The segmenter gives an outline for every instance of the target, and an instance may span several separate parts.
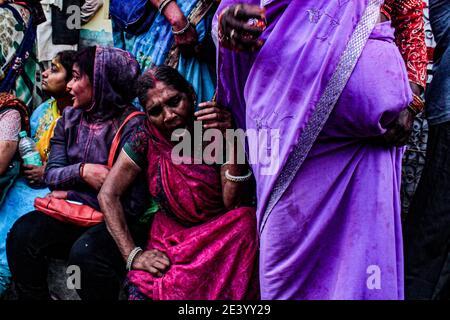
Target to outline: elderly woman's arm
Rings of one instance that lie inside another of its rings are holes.
[[[245,181],[233,181],[232,177],[238,177],[238,180],[242,180],[242,177],[250,175],[249,168],[246,162],[244,149],[240,142],[231,137],[230,141],[227,140],[227,129],[233,129],[234,127],[232,115],[227,109],[220,106],[215,102],[206,102],[199,104],[199,110],[195,114],[197,121],[202,121],[204,130],[213,129],[218,129],[223,133],[228,149],[228,154],[226,149],[225,154],[229,157],[221,168],[221,176],[223,200],[226,209],[231,210],[241,206],[250,199],[253,191],[251,187],[251,176]]]
[[[131,161],[124,151],[121,151],[118,159],[101,189],[98,198],[102,212],[103,212],[108,230],[116,242],[120,250],[125,261],[130,253],[135,248],[135,244],[127,225],[123,208],[121,202],[121,198],[140,172],[143,170],[132,161]]]
[[[111,170],[100,191],[98,198],[100,204],[101,210],[104,215],[106,224],[109,231],[116,243],[123,257],[124,261],[127,261],[129,255],[136,246],[127,225],[123,208],[121,202],[121,198],[142,170],[136,163],[132,161],[125,151],[122,150],[118,159]],[[157,250],[150,250],[139,253],[133,261],[132,268],[147,271],[156,276],[162,276],[164,272],[168,270],[170,263],[168,257],[163,253]]]
[[[181,31],[187,26],[188,20],[185,16],[176,2],[177,1],[169,1],[165,6],[161,12],[171,25],[173,30],[177,31]],[[182,46],[189,46],[193,45],[197,43],[197,34],[195,28],[191,25],[186,31],[181,34],[178,34],[174,36],[175,41],[177,45]],[[161,4],[165,3],[165,0],[150,0],[153,6],[158,9]]]

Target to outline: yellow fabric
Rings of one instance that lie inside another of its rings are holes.
[[[56,100],[53,100],[51,106],[41,120],[40,124],[36,132],[36,137],[40,137],[36,144],[37,150],[39,151],[42,161],[45,162],[48,160],[48,154],[50,150],[50,140],[53,136],[54,131],[57,121],[61,116],[60,112],[57,106]],[[48,126],[44,124],[48,124],[50,119],[50,123]]]

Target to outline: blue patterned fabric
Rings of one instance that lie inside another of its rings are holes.
[[[171,26],[163,15],[158,14],[148,32],[136,36],[126,33],[119,29],[113,19],[113,30],[114,46],[130,52],[135,56],[141,67],[142,72],[152,66],[164,64],[167,56],[174,42],[174,38],[171,30]],[[215,88],[215,76],[206,63],[198,61],[196,58],[186,58],[181,54],[178,65],[178,70],[193,86],[198,96],[198,103],[211,100],[214,94]],[[199,42],[202,42],[210,33],[213,12],[209,12],[196,26]],[[179,7],[186,16],[194,9],[198,0],[187,0],[183,1],[177,1]]]

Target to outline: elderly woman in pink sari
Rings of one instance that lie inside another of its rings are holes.
[[[394,28],[380,13],[383,0],[259,0],[240,1],[226,0],[221,2],[214,24],[218,45],[218,102],[230,106],[239,127],[259,132],[273,133],[275,144],[266,145],[259,140],[248,139],[248,153],[257,184],[257,220],[260,237],[260,283],[262,299],[404,299],[403,254],[400,209],[401,158],[414,115],[408,107],[413,97],[404,61],[394,41]],[[279,152],[270,158],[277,160],[269,163],[258,158],[269,150]]]
[[[218,129],[222,131],[232,127],[231,114],[211,101],[199,105],[200,110],[194,113],[195,93],[186,80],[173,67],[161,66],[148,70],[138,81],[139,100],[145,108],[148,118],[147,124],[138,128],[123,149],[100,192],[99,199],[108,227],[120,250],[129,270],[128,286],[131,299],[173,300],[186,299],[253,299],[258,297],[257,272],[256,262],[258,245],[256,229],[256,217],[254,208],[245,206],[252,199],[246,199],[251,193],[251,173],[246,164],[238,164],[236,152],[229,153],[229,161],[222,165],[199,161],[188,151],[179,158],[173,155],[172,151],[176,143],[171,140],[177,129],[186,135],[193,133],[194,121],[202,121],[204,129]],[[148,244],[145,251],[135,245],[127,229],[120,201],[121,196],[135,178],[143,173],[147,175],[150,196],[154,199],[154,205],[147,211],[154,213]],[[193,161],[180,162],[184,159]]]

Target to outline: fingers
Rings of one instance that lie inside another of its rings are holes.
[[[202,109],[209,107],[218,107],[220,106],[216,103],[218,102],[212,101],[205,101],[207,102],[203,102],[199,103],[198,107]]]
[[[168,257],[164,252],[155,249],[150,251],[152,255],[157,257],[160,258],[160,261],[165,264],[170,265],[170,261]]]
[[[205,124],[202,126],[206,129],[218,129],[222,131],[228,129],[232,128],[231,123],[218,122],[215,122],[211,123]]]
[[[256,19],[264,21],[266,20],[265,13],[265,9],[259,7],[259,6],[243,4],[239,4],[237,5],[228,7],[221,12],[220,17],[220,23],[224,30],[225,31],[230,31],[234,28],[241,32],[244,31],[255,35],[259,34],[264,30],[265,24],[261,25],[252,23],[248,23],[250,19]]]
[[[410,133],[411,132],[402,126],[397,124],[396,126],[388,130],[383,136],[384,139],[388,144],[399,147],[406,145],[409,140]]]
[[[157,269],[162,272],[168,269],[169,265],[169,263],[164,261],[162,261],[162,259],[158,257],[153,263],[153,267]]]
[[[230,36],[232,38],[234,38],[233,33],[232,35],[233,29],[237,36],[241,34],[246,34],[250,35],[254,37],[259,37],[264,30],[265,29],[257,25],[252,24],[248,24],[247,21],[242,21],[231,18],[222,18],[225,20],[226,24],[223,31],[227,32]]]
[[[201,121],[203,120],[199,118],[204,118],[204,117],[208,118],[208,117],[212,115],[216,115],[216,117],[219,117],[217,116],[220,112],[221,113],[222,110],[217,107],[213,106],[214,107],[209,107],[202,109],[201,109],[194,113],[194,114],[197,118],[197,120]],[[212,118],[214,119],[218,119],[218,118]],[[209,119],[205,119],[207,120]],[[200,108],[200,105],[199,106]]]
[[[197,116],[197,121],[208,121],[215,120],[219,121],[223,120],[220,113],[216,112],[208,114],[198,117]]]
[[[219,37],[221,45],[229,49],[239,51],[253,51],[259,49],[264,43],[259,37],[266,28],[265,15],[265,11],[258,6],[250,5],[237,5],[228,7],[220,14],[219,21]]]
[[[265,9],[260,7],[256,5],[243,4],[239,4],[234,7],[233,13],[236,18],[244,20],[245,19],[247,20],[251,18],[262,19],[266,20],[265,19]]]
[[[255,51],[260,49],[264,44],[264,40],[249,35],[230,32],[230,36],[223,36],[223,34],[219,34],[220,44],[225,48],[236,51],[240,52],[241,51]]]
[[[151,274],[155,276],[160,277],[168,270],[170,266],[170,262],[166,254],[158,250],[151,250],[145,252],[139,257],[143,259],[144,269],[151,273]]]
[[[147,270],[154,276],[158,277],[162,277],[163,275],[163,273],[154,267],[152,266],[148,266]]]

